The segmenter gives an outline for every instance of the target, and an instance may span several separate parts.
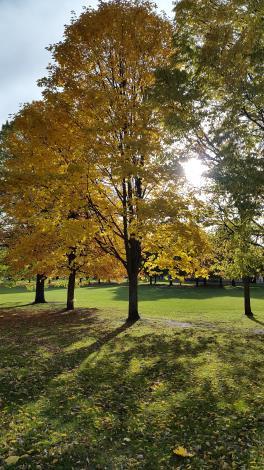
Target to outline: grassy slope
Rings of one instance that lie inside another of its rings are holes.
[[[88,294],[92,305],[101,306],[99,310],[81,308],[69,314],[63,312],[59,306],[8,308],[0,310],[0,457],[0,469],[8,455],[21,456],[13,468],[19,469],[150,469],[245,469],[259,470],[264,467],[263,442],[264,415],[263,402],[263,336],[246,330],[234,332],[200,328],[180,329],[158,320],[164,312],[168,318],[195,319],[195,307],[205,313],[205,307],[211,298],[211,311],[208,307],[208,317],[225,321],[223,306],[229,307],[230,296],[239,290],[227,290],[216,297],[218,290],[205,293],[189,291],[184,304],[186,310],[179,312],[185,290],[176,290],[183,295],[173,300],[171,290],[142,288],[142,293],[148,300],[141,301],[141,311],[150,318],[128,328],[123,322],[125,304],[113,300],[124,293],[126,288],[79,289],[77,297],[79,304],[87,304]],[[32,294],[20,293],[5,299],[7,303],[26,302],[32,299]],[[183,445],[194,457],[182,459],[173,455],[173,448]],[[230,314],[241,316],[241,299],[231,296],[234,307]],[[51,290],[48,295],[52,299],[62,300],[63,290]],[[261,321],[262,290],[256,290],[259,300],[258,321]],[[150,305],[149,294],[163,297]],[[151,320],[151,308],[155,311]],[[198,303],[198,294],[203,297]]]

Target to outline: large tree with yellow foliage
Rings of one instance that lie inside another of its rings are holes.
[[[53,54],[54,63],[50,68],[50,76],[40,82],[46,87],[45,94],[48,101],[61,94],[61,105],[70,108],[72,122],[80,128],[85,135],[86,150],[83,155],[84,161],[92,158],[93,165],[96,169],[95,178],[91,177],[87,188],[88,202],[96,217],[101,231],[96,237],[97,244],[108,253],[116,257],[126,269],[129,280],[129,321],[138,320],[137,278],[143,262],[143,244],[149,221],[153,219],[158,205],[172,199],[177,190],[173,181],[174,164],[173,159],[166,156],[163,149],[166,133],[161,123],[159,109],[146,99],[146,94],[155,81],[154,71],[158,67],[166,64],[170,53],[171,25],[167,20],[158,15],[151,3],[138,1],[112,1],[100,2],[96,10],[88,9],[65,30],[64,41],[50,48]]]
[[[105,255],[95,242],[94,238],[97,228],[94,216],[87,205],[86,185],[88,168],[78,164],[82,146],[77,143],[83,141],[75,128],[75,133],[68,133],[69,126],[64,109],[54,103],[35,102],[24,107],[13,120],[12,128],[4,140],[2,146],[7,156],[2,173],[4,190],[1,198],[1,202],[10,219],[8,250],[6,260],[10,267],[10,273],[37,277],[37,302],[44,301],[44,279],[49,276],[68,276],[67,308],[71,310],[74,306],[74,289],[76,276],[92,275],[102,273],[101,260]],[[107,270],[109,263],[105,267],[105,273],[112,274]]]
[[[5,184],[7,189],[6,208],[17,221],[36,227],[48,241],[53,232],[54,247],[51,249],[56,268],[63,256],[67,257],[69,274],[68,307],[72,309],[75,277],[84,259],[94,259],[98,250],[114,257],[126,271],[129,281],[129,322],[139,319],[137,289],[138,275],[145,261],[149,263],[149,233],[159,244],[166,235],[165,224],[175,227],[178,238],[173,240],[181,252],[181,263],[189,271],[191,252],[195,257],[195,251],[190,249],[190,235],[200,243],[197,233],[194,197],[184,194],[180,167],[173,154],[166,152],[167,132],[162,123],[162,110],[148,98],[149,90],[155,82],[155,69],[167,65],[171,50],[171,23],[156,13],[154,6],[146,1],[114,1],[100,2],[96,10],[88,9],[65,30],[64,40],[51,48],[54,61],[49,70],[49,76],[40,82],[45,88],[43,101],[26,106],[16,118],[8,144],[11,157],[8,161]],[[165,247],[160,258],[170,257]],[[185,252],[183,239],[189,240]],[[102,271],[102,264],[98,262],[98,273]],[[168,240],[164,239],[164,247],[168,246]]]

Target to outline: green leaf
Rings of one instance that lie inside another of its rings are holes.
[[[8,466],[11,465],[15,465],[18,461],[20,458],[20,456],[9,456],[6,460],[5,458],[5,462]]]

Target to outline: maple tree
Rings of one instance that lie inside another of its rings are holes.
[[[227,218],[225,220],[225,225],[220,227],[213,235],[212,240],[215,256],[215,260],[214,267],[216,271],[221,273],[222,276],[233,279],[242,279],[244,288],[244,314],[252,318],[253,314],[251,307],[250,284],[251,280],[262,274],[264,269],[264,254],[263,247],[252,244],[252,226],[243,219],[236,217],[231,220]]]
[[[155,80],[154,71],[156,67],[166,62],[170,52],[171,26],[167,20],[157,15],[151,3],[143,2],[111,1],[113,2],[100,2],[96,10],[88,9],[66,29],[64,41],[52,47],[54,63],[50,68],[50,76],[40,82],[46,87],[45,95],[48,100],[63,90],[62,102],[75,106],[73,119],[86,135],[84,159],[92,153],[94,165],[97,171],[95,179],[89,177],[88,195],[89,199],[88,204],[92,208],[101,229],[96,239],[101,248],[118,259],[126,269],[129,280],[129,321],[138,320],[137,278],[142,265],[142,241],[144,237],[144,222],[151,216],[149,211],[158,191],[166,193],[165,182],[171,179],[172,171],[168,171],[169,162],[164,156],[162,142],[166,133],[160,122],[158,108],[145,98],[146,92]]]
[[[174,33],[174,49],[169,67],[161,68],[157,73],[157,79],[154,94],[159,103],[164,103],[164,112],[167,126],[181,143],[181,151],[183,155],[194,156],[204,159],[208,166],[208,175],[213,183],[206,191],[213,193],[218,215],[218,223],[228,226],[233,238],[237,242],[230,244],[236,255],[243,244],[243,249],[239,252],[246,257],[256,246],[263,250],[263,170],[264,166],[263,153],[263,46],[264,42],[263,25],[263,2],[247,0],[228,0],[224,2],[220,0],[181,0],[176,3],[175,9],[176,27]],[[245,288],[245,304],[249,303],[249,277],[245,271],[251,272],[248,259],[240,273],[244,280]],[[250,308],[245,307],[245,312],[251,313]],[[252,260],[252,270],[255,264]],[[234,264],[238,266],[238,260]]]
[[[209,268],[211,259],[211,248],[209,238],[206,233],[199,225],[194,216],[188,218],[188,220],[171,219],[170,221],[159,224],[155,231],[149,232],[146,238],[145,249],[147,252],[146,261],[144,267],[147,271],[149,275],[155,275],[158,270],[167,271],[169,278],[176,278],[182,281],[187,277],[203,278],[208,277]]]
[[[68,134],[68,126],[63,109],[57,107],[54,103],[36,102],[24,107],[13,121],[12,130],[3,144],[8,155],[3,172],[4,193],[1,199],[6,212],[12,220],[8,254],[7,259],[13,273],[21,273],[26,270],[28,274],[37,276],[36,302],[44,302],[44,281],[47,276],[69,275],[67,302],[67,309],[74,308],[74,291],[76,274],[92,269],[87,259],[95,250],[94,238],[95,226],[86,204],[86,174],[83,167],[78,167],[78,157],[80,148],[77,144],[78,135],[75,133],[71,140]],[[93,254],[93,261],[100,259],[97,247],[96,258]],[[96,272],[96,261],[92,270]],[[70,176],[72,185],[67,184]],[[57,121],[53,121],[56,115]]]

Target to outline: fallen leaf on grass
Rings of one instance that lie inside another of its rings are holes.
[[[8,466],[11,465],[15,465],[18,461],[21,458],[18,456],[9,456],[6,460],[5,458],[5,462]]]
[[[193,457],[194,454],[191,453],[187,451],[184,447],[180,446],[178,447],[174,449],[173,448],[173,453],[178,456],[183,457]]]

